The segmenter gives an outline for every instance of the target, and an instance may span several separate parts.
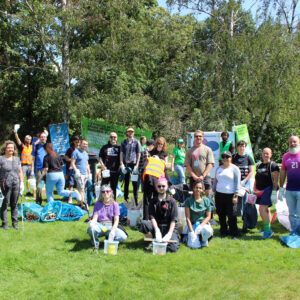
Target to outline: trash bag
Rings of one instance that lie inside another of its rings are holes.
[[[51,222],[59,219],[60,217],[61,212],[62,208],[62,202],[60,201],[51,201],[45,205],[41,213],[40,220],[43,222]]]
[[[22,203],[23,213],[23,218],[25,221],[32,222],[39,222],[40,220],[41,213],[43,209],[43,207],[35,203],[29,202],[31,203]],[[18,213],[21,218],[22,216],[21,203],[18,206]]]
[[[291,231],[291,226],[289,216],[289,211],[286,202],[286,200],[282,201],[278,201],[276,204],[276,206],[277,218],[280,224],[284,226],[287,230]]]
[[[292,234],[290,235],[284,236],[280,238],[281,242],[287,246],[291,248],[300,248],[300,235],[296,234]]]
[[[87,211],[82,209],[78,206],[70,204],[62,204],[62,207],[59,219],[63,221],[73,221],[78,220],[87,213]]]
[[[120,216],[120,220],[123,220],[126,216],[127,218],[127,208],[124,203],[120,203],[122,204],[119,204]]]
[[[116,197],[118,198],[119,197],[123,197],[124,195],[124,194],[121,189],[120,185],[118,183],[116,190]]]
[[[246,203],[245,206],[243,216],[244,225],[246,228],[253,229],[256,227],[258,216],[256,206],[248,203]]]
[[[201,244],[199,239],[199,235],[197,235],[196,240],[193,242],[192,243],[190,232],[188,235],[187,242],[187,246],[191,248],[198,249],[196,248],[201,248]]]
[[[89,206],[91,206],[93,203],[94,197],[93,184],[92,180],[88,179],[85,187],[85,198]]]

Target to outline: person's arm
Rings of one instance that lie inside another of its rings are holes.
[[[65,155],[65,161],[67,162],[71,162],[71,158],[69,156]]]
[[[23,179],[23,174],[22,169],[20,164],[19,166],[19,178],[20,182],[23,182],[24,177]]]
[[[249,167],[249,172],[247,176],[245,177],[243,181],[246,183],[249,181],[252,176],[254,172],[254,167],[255,166],[251,165]]]
[[[99,160],[101,167],[102,170],[106,170],[107,169],[102,160],[102,158],[99,159]]]
[[[155,219],[156,218],[151,218],[151,222],[154,229],[155,230],[159,229],[159,228]]]
[[[211,163],[207,164],[207,165],[204,172],[203,171],[203,176],[201,176],[199,177],[204,177],[200,180],[204,180],[204,179],[209,173],[213,166],[213,165],[214,164]]]
[[[42,176],[41,174],[42,177],[47,173],[48,169],[49,168],[44,168],[42,172]]]
[[[167,164],[168,162],[168,154],[164,159],[163,161]]]
[[[169,235],[170,233],[170,237],[172,235],[175,227],[176,223],[175,221],[171,221],[170,226],[168,233]]]
[[[123,153],[121,150],[120,155],[120,166],[123,165]]]
[[[287,173],[286,170],[285,170],[281,168],[280,175],[280,187],[284,187],[282,186],[284,185]]]
[[[137,155],[137,159],[136,164],[137,168],[139,166],[140,156],[141,158],[141,153],[140,151]]]
[[[114,217],[113,228],[117,229],[116,228],[118,227],[119,223],[119,216],[117,215],[115,216]]]
[[[193,171],[191,167],[188,165],[186,165],[186,169],[188,172],[190,176],[191,177],[195,180],[193,181],[200,181],[201,179],[201,177],[197,176]]]
[[[174,165],[175,159],[175,155],[173,155],[172,158],[171,167],[171,171],[174,172]]]
[[[16,141],[19,146],[23,145],[22,144],[21,140],[20,140],[17,132],[16,131],[14,132]]]
[[[190,209],[189,207],[185,207],[185,212],[187,225],[190,232],[191,232],[195,231],[193,230],[193,226],[190,219]]]
[[[278,171],[274,171],[273,173],[272,171],[273,186],[273,190],[275,190],[275,192],[278,188],[278,183],[279,173]]]
[[[89,163],[87,161],[87,170],[89,176],[91,173]]]
[[[203,226],[207,224],[211,219],[211,211],[207,211],[206,214],[206,218],[202,221],[201,226]]]
[[[77,169],[75,164],[76,160],[77,159],[72,158],[71,159],[71,166],[75,172]]]

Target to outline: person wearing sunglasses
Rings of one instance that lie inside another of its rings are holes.
[[[108,143],[101,148],[99,154],[100,162],[102,171],[107,170],[109,170],[110,176],[108,177],[102,177],[101,185],[111,184],[110,185],[113,191],[114,197],[115,200],[116,198],[116,193],[118,182],[119,177],[120,159],[120,150],[121,148],[119,144],[118,146],[117,140],[118,136],[115,132],[111,132],[110,135]]]
[[[86,232],[90,235],[91,239],[92,246],[98,249],[99,247],[99,237],[105,237],[112,241],[122,242],[126,240],[128,235],[123,227],[119,224],[119,220],[120,212],[118,202],[114,201],[113,192],[109,185],[102,185],[101,188],[101,193],[98,201],[95,203],[92,220],[89,222],[89,226]]]
[[[156,156],[167,164],[168,162],[168,157],[167,146],[166,141],[164,137],[158,137],[155,141],[154,147],[152,151],[150,151],[150,155],[152,156]]]
[[[221,238],[225,238],[228,234],[232,236],[233,239],[237,239],[239,235],[237,225],[237,219],[236,215],[237,213],[238,191],[240,187],[240,172],[239,168],[232,163],[232,155],[230,151],[226,151],[221,154],[222,161],[222,165],[217,168],[213,185],[213,190],[215,194],[216,211],[219,217],[220,227],[220,232]],[[229,224],[229,230],[227,229]]]
[[[187,151],[184,164],[190,176],[190,188],[192,191],[194,182],[202,181],[204,182],[205,194],[208,197],[212,190],[211,180],[210,175],[210,171],[215,163],[213,153],[210,147],[203,144],[204,136],[204,132],[200,130],[196,130],[194,133],[194,146]]]
[[[171,240],[176,242],[167,244],[167,251],[172,252],[177,252],[179,248],[179,238],[177,228],[177,221],[178,211],[176,201],[171,197],[167,196],[168,184],[168,180],[163,176],[157,180],[156,190],[157,188],[157,195],[149,205],[149,214],[150,220],[142,220],[139,231],[145,234],[150,234],[154,237],[157,242],[167,242]],[[149,250],[152,246],[151,242],[144,250]]]

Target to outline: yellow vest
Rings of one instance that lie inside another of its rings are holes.
[[[150,175],[155,177],[158,178],[165,175],[165,162],[164,162],[159,159],[158,159],[150,157],[147,158],[148,162],[145,168],[145,170],[143,176],[143,180],[145,180],[146,175]]]
[[[25,144],[24,147],[21,153],[21,164],[24,165],[31,165],[33,160],[32,159],[32,146],[30,145],[27,147]]]

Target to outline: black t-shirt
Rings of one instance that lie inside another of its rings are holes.
[[[99,156],[102,160],[107,169],[108,169],[111,171],[118,171],[120,164],[120,145],[113,145],[109,143],[105,145],[100,149],[100,151]]]
[[[54,156],[46,155],[44,158],[43,164],[43,168],[48,168],[48,173],[55,172],[62,172],[62,167],[64,164],[62,158],[59,156]]]
[[[254,165],[254,161],[253,161],[252,157],[246,154],[244,155],[234,154],[232,157],[232,163],[237,166],[240,170],[241,174],[241,180],[245,179],[248,176],[250,169],[249,167]]]
[[[165,159],[168,155],[169,154],[165,151],[162,151],[164,150],[159,151],[156,149],[152,149],[154,150],[150,151],[150,155],[152,156],[156,155],[157,156],[162,160],[166,160]]]
[[[271,178],[271,173],[277,171],[279,172],[279,168],[277,164],[274,162],[270,162],[266,164],[262,163],[260,163],[256,168],[256,176],[255,174],[256,187],[258,190],[262,190],[268,187],[273,185],[272,176]]]

